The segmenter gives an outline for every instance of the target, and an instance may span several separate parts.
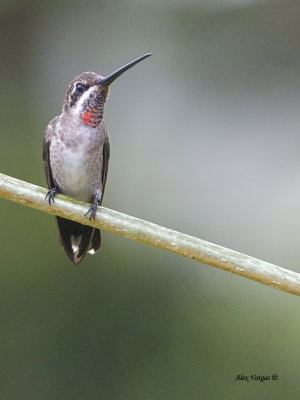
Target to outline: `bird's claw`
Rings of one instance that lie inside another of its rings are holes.
[[[89,214],[90,212],[90,215],[89,220],[94,219],[95,221],[95,218],[97,210],[98,204],[96,204],[94,203],[88,210],[84,215],[85,216]]]
[[[47,193],[45,197],[45,200],[48,200],[49,204],[50,206],[51,204],[51,199],[53,203],[54,201],[54,196],[56,192],[56,188],[54,187],[55,188],[51,188]]]
[[[98,206],[99,196],[98,194],[94,194],[94,200],[92,205],[84,215],[85,216],[89,214],[90,212],[90,215],[89,220],[93,219],[95,220],[97,210]]]

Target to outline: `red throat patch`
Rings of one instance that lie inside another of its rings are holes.
[[[95,112],[93,108],[90,108],[87,112],[82,114],[82,120],[85,125],[91,125],[89,126],[95,127],[97,126]]]

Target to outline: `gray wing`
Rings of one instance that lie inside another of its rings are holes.
[[[58,117],[55,117],[48,125],[45,132],[45,137],[44,139],[42,149],[43,147],[43,154],[44,170],[47,182],[48,188],[50,189],[55,187],[55,185],[52,174],[50,163],[50,144],[54,126],[56,124]]]
[[[103,147],[103,162],[102,181],[102,191],[101,198],[99,204],[101,205],[105,188],[105,186],[107,178],[108,169],[110,153],[110,148],[109,139],[107,135]]]
[[[103,151],[102,157],[103,155],[103,161],[102,178],[101,176],[102,182],[102,189],[101,198],[98,202],[99,205],[101,205],[103,197],[106,182],[107,178],[108,167],[109,163],[110,151],[109,139],[107,133],[106,134],[106,138],[104,143],[102,153]],[[92,250],[95,252],[100,248],[101,244],[101,234],[99,229],[94,229],[94,230],[91,243],[89,248],[88,251]]]

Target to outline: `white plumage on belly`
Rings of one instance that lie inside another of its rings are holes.
[[[74,152],[69,149],[66,149],[64,155],[64,160],[62,160],[62,171],[64,176],[63,183],[65,194],[75,197],[81,200],[89,200],[92,195],[92,191],[90,179],[89,180],[90,161],[87,156],[85,148],[78,151]]]
[[[95,131],[85,127],[83,132],[79,132],[77,138],[71,138],[77,142],[75,146],[70,145],[67,140],[62,140],[61,136],[55,138],[50,145],[55,145],[56,151],[52,152],[50,147],[50,156],[53,175],[61,191],[65,194],[80,200],[91,201],[96,190],[101,190],[102,158],[102,149],[103,145],[95,134]]]

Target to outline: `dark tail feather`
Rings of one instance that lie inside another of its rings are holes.
[[[94,229],[94,233],[92,239],[90,247],[88,251],[92,254],[93,254],[100,248],[101,244],[101,234],[99,229]]]
[[[78,264],[84,257],[88,251],[94,252],[98,250],[100,246],[101,242],[100,230],[91,227],[80,224],[76,222],[59,217],[56,217],[56,219],[60,237],[60,241],[65,251],[69,258],[73,263]]]

